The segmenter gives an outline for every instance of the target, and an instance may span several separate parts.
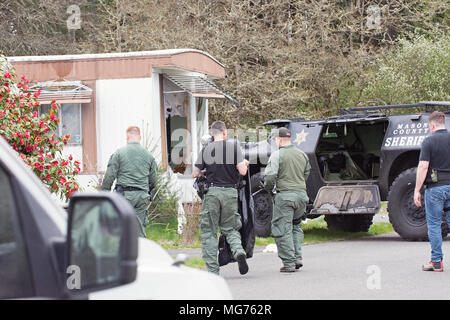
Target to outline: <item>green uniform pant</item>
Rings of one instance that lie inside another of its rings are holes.
[[[217,236],[218,228],[220,228],[221,233],[225,235],[226,239],[230,246],[232,253],[235,258],[240,253],[245,253],[242,245],[239,231],[242,225],[240,216],[238,212],[238,199],[237,190],[233,188],[210,187],[203,200],[202,209],[200,217],[200,222],[202,237],[202,254],[208,271],[219,275],[219,266],[217,257],[218,251],[218,240]]]
[[[305,213],[308,200],[306,193],[302,192],[281,192],[276,194],[274,204],[272,223],[271,227],[273,236],[277,245],[278,255],[286,268],[294,268],[296,263],[302,262],[302,255],[301,246],[304,236],[300,222],[302,217]]]
[[[145,228],[148,223],[148,218],[147,216],[148,212],[148,208],[150,204],[150,196],[147,192],[143,191],[125,191],[124,194],[125,198],[131,203],[136,212],[137,219],[139,223],[139,236],[146,237]]]

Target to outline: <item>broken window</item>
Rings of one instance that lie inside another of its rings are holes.
[[[68,143],[70,145],[78,145],[82,143],[81,115],[81,104],[77,103],[65,103],[60,105],[58,116],[60,119],[60,123],[55,133],[58,137],[67,135],[68,133],[71,137]],[[49,113],[51,108],[50,104],[43,104],[41,107],[41,113]]]

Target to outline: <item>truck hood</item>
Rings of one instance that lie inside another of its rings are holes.
[[[136,279],[133,283],[89,294],[89,299],[100,300],[106,299],[109,300],[123,299],[142,300],[194,300],[198,299],[203,300],[227,300],[232,299],[231,293],[227,284],[224,279],[219,276],[203,271],[183,266],[173,266],[174,260],[165,250],[152,240],[139,238],[138,270]]]

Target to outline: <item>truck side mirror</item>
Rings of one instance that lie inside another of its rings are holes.
[[[66,281],[66,292],[71,296],[84,295],[88,293],[122,285],[133,282],[136,278],[137,271],[138,239],[138,228],[136,215],[130,204],[123,198],[113,193],[106,192],[74,194],[70,200],[68,210],[67,255],[67,263],[68,277]]]

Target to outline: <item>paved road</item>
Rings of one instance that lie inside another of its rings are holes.
[[[221,274],[227,281],[235,299],[269,299],[273,300],[284,299],[450,299],[450,262],[446,266],[448,270],[441,273],[421,271],[421,266],[429,257],[429,242],[407,242],[400,239],[396,233],[352,240],[304,245],[304,260],[305,266],[298,272],[291,274],[279,274],[281,263],[276,253],[263,253],[261,248],[257,248],[253,258],[248,260],[250,270],[247,275],[241,276],[238,272],[236,263],[230,264],[221,268]],[[450,240],[445,240],[443,246],[444,254],[450,255]],[[199,256],[199,249],[189,252],[194,256]]]

